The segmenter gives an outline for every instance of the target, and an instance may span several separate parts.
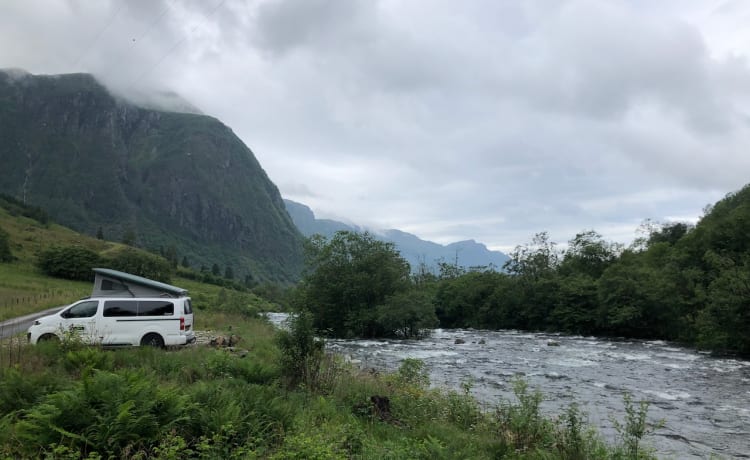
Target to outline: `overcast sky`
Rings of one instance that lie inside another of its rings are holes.
[[[696,221],[704,207],[750,181],[750,2],[739,0],[590,0],[384,1],[366,0],[159,0],[5,0],[0,3],[0,67],[18,67],[34,73],[92,72],[118,91],[173,90],[208,114],[223,120],[251,148],[284,197],[309,205],[317,215],[380,228],[397,228],[443,244],[471,238],[503,251],[530,240],[534,233],[546,231],[561,244],[583,229],[595,229],[611,240],[629,243],[643,219]]]

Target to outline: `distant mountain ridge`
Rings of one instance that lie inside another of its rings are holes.
[[[0,192],[42,208],[56,221],[83,233],[94,235],[101,229],[105,238],[120,241],[127,233],[134,233],[139,246],[155,249],[172,247],[194,267],[231,266],[237,277],[252,276],[255,280],[292,281],[298,278],[302,268],[302,237],[287,213],[278,190],[268,177],[249,148],[226,126],[215,118],[190,112],[197,111],[173,94],[163,94],[153,103],[162,107],[167,103],[177,107],[181,113],[141,106],[113,95],[90,74],[34,75],[18,70],[0,71]]]
[[[431,269],[436,270],[438,262],[443,261],[451,264],[457,262],[458,265],[466,268],[484,266],[492,266],[499,271],[510,257],[501,252],[489,250],[484,244],[471,240],[457,242],[445,245],[423,240],[412,234],[394,229],[380,231],[369,231],[372,235],[383,241],[392,242],[410,264],[413,271],[423,262]],[[303,235],[307,237],[317,233],[329,238],[338,231],[365,232],[366,228],[328,219],[317,219],[311,209],[305,205],[288,199],[284,199],[285,206],[294,223]]]

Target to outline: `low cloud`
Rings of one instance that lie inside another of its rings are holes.
[[[562,243],[582,229],[594,228],[613,240],[627,240],[643,218],[663,220],[670,216],[698,217],[703,207],[746,183],[750,177],[748,106],[750,99],[750,68],[744,23],[736,18],[750,17],[750,7],[741,2],[665,1],[607,2],[572,0],[513,2],[420,2],[312,0],[215,1],[55,2],[35,1],[0,3],[0,67],[21,67],[35,73],[93,72],[113,88],[126,94],[173,90],[205,112],[224,121],[248,144],[283,194],[311,206],[320,216],[338,216],[371,227],[396,227],[444,243],[472,238],[498,248],[512,247],[545,230]]]

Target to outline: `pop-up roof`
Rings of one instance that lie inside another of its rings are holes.
[[[115,270],[103,268],[93,268],[96,274],[92,293],[92,297],[177,297],[186,296],[188,291],[185,289],[174,286],[131,274]]]

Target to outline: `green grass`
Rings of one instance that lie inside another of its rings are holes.
[[[241,354],[199,345],[172,350],[145,348],[106,350],[69,341],[31,346],[16,338],[0,343],[0,458],[244,459],[498,459],[653,459],[641,439],[648,431],[642,409],[631,406],[622,425],[621,442],[609,447],[582,420],[575,407],[555,418],[539,413],[540,395],[518,383],[516,400],[503,402],[495,411],[483,410],[468,393],[430,388],[421,362],[408,359],[396,375],[375,375],[351,367],[335,356],[325,355],[302,382],[289,388],[276,330],[256,314],[277,306],[251,293],[239,292],[176,277],[172,284],[188,289],[194,301],[196,329],[240,336]],[[6,318],[73,301],[90,293],[91,283],[60,280],[41,275],[34,266],[35,253],[52,244],[80,244],[102,253],[118,245],[95,240],[54,225],[47,227],[25,218],[10,216],[0,210],[0,225],[9,235],[16,262],[0,264],[0,318]],[[378,413],[370,400],[374,396],[388,397],[391,411]]]
[[[44,249],[54,245],[68,246],[73,245],[82,245],[98,252],[121,245],[116,243],[100,241],[75,232],[69,229],[53,223],[46,225],[29,218],[17,215],[13,216],[0,206],[0,228],[8,233],[11,252],[16,260],[9,263],[0,263],[0,320],[6,319],[43,310],[51,307],[68,304],[91,293],[91,283],[69,281],[45,276],[35,267],[36,257]]]
[[[13,354],[0,353],[0,458],[75,458],[176,459],[180,458],[359,459],[653,459],[647,448],[632,449],[634,439],[643,446],[637,427],[629,427],[641,414],[629,414],[619,445],[607,446],[598,434],[581,422],[582,416],[575,407],[556,418],[539,412],[540,394],[518,381],[515,400],[502,403],[493,411],[483,410],[467,392],[429,388],[422,365],[416,360],[407,361],[397,374],[379,375],[357,370],[331,355],[322,360],[315,385],[284,386],[280,355],[275,339],[277,332],[265,320],[224,313],[204,312],[198,317],[204,326],[223,334],[234,333],[242,338],[239,347],[248,351],[245,355],[199,345],[170,350],[143,348],[104,350],[71,342],[33,346],[17,343]],[[380,414],[373,409],[372,395],[390,398],[390,413]]]
[[[40,274],[36,268],[30,265],[16,262],[8,264],[0,264],[0,321],[44,310],[52,307],[69,304],[91,293],[92,283],[70,281],[53,278]]]
[[[13,216],[0,206],[0,228],[8,233],[11,251],[16,260],[10,263],[0,263],[0,321],[57,306],[69,304],[91,293],[92,283],[63,280],[43,275],[36,266],[37,255],[50,246],[64,246],[79,245],[97,252],[103,256],[122,249],[123,245],[118,243],[98,240],[75,232],[67,228],[51,223],[46,225],[29,218],[18,215]],[[243,314],[251,316],[260,311],[277,310],[278,306],[251,293],[235,291],[178,277],[174,277],[172,281],[175,285],[188,289],[198,311],[209,310]]]

